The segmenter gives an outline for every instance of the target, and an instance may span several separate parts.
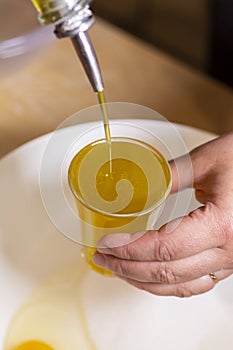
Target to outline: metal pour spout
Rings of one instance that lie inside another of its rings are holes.
[[[88,6],[83,9],[75,13],[74,10],[74,15],[68,18],[56,25],[54,33],[59,38],[63,38],[67,37],[71,38],[72,43],[85,71],[93,89],[96,92],[100,92],[104,90],[104,86],[101,72],[97,57],[93,46],[87,33],[87,31],[94,22],[94,17],[91,11]]]
[[[76,52],[81,62],[90,82],[94,91],[96,92],[100,92],[104,90],[104,88],[103,81],[99,64],[92,44],[87,33],[88,32],[80,32],[71,38],[73,44]]]

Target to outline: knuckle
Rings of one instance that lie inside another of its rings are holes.
[[[113,270],[115,273],[120,275],[123,276],[129,277],[129,271],[127,265],[127,263],[124,263],[122,260],[118,259],[114,259],[113,266],[112,265]]]
[[[233,268],[233,257],[232,252],[223,251],[224,255],[223,260],[222,258],[223,262],[223,266],[225,266],[222,268],[226,268],[230,269]]]
[[[222,220],[222,235],[224,236],[225,240],[225,242],[223,243],[229,242],[233,242],[233,213],[230,213],[232,214],[226,216],[226,214]]]
[[[116,247],[113,250],[114,254],[117,256],[127,260],[133,260],[135,256],[135,250],[132,244],[127,244],[127,245]]]
[[[176,281],[176,277],[172,270],[169,268],[164,264],[159,264],[157,268],[157,269],[151,271],[151,276],[152,280],[162,284],[175,284],[177,280]]]
[[[176,288],[175,295],[180,298],[188,298],[193,296],[194,294],[192,290],[187,285],[183,284],[178,284]]]
[[[134,259],[134,254],[135,256],[134,252],[133,245],[129,244],[125,246],[124,249],[124,258],[129,260],[133,259],[132,260]]]
[[[157,232],[153,232],[153,241],[152,239],[153,244],[154,248],[153,246],[154,256],[155,260],[160,261],[170,261],[174,259],[175,255],[175,250],[176,252],[175,246],[171,239],[170,240],[167,234],[167,237],[163,239],[163,237],[161,240],[161,234]]]

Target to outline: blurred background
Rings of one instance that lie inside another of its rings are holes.
[[[178,59],[208,74],[233,87],[233,0],[227,0],[134,0],[97,0],[93,2],[93,8],[95,13],[102,17],[145,40]]]
[[[158,112],[170,121],[196,127],[208,131],[220,134],[233,130],[233,0],[93,0],[92,8],[97,20],[89,33],[95,47],[102,69],[108,102],[130,102],[146,106]],[[54,26],[42,27],[38,21],[36,12],[30,0],[0,0],[0,157],[25,142],[41,135],[52,131],[67,117],[79,110],[95,104],[97,101],[69,40],[57,40],[53,34]]]
[[[93,12],[98,16],[151,44],[157,48],[177,59],[181,62],[185,63],[215,78],[233,88],[233,0],[142,0],[94,0],[92,3]],[[0,0],[0,40],[11,38],[40,27],[37,18],[36,12],[32,5],[30,0]],[[32,41],[28,44],[32,45]]]

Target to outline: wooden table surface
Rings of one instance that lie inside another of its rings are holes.
[[[159,112],[168,120],[193,126],[212,132],[223,133],[233,129],[233,90],[195,71],[137,39],[114,27],[98,19],[90,31],[91,36],[99,58],[105,83],[106,96],[108,101],[116,101],[137,103],[151,108]],[[16,73],[10,75],[6,78],[1,78],[0,85],[0,157],[29,140],[53,130],[66,118],[81,109],[97,103],[96,97],[91,88],[69,40],[54,40],[48,45],[26,66]]]

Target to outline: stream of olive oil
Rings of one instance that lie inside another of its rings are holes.
[[[99,92],[98,91],[97,95],[100,107],[102,113],[103,121],[104,125],[105,137],[108,143],[109,157],[109,165],[110,175],[112,172],[112,156],[111,137],[109,121],[109,118],[106,103],[105,95],[104,90]]]
[[[105,136],[109,143],[111,142],[111,136],[110,132],[109,119],[106,104],[105,96],[104,91],[100,91],[102,92],[98,92],[97,95],[101,110],[103,118],[105,132]]]

